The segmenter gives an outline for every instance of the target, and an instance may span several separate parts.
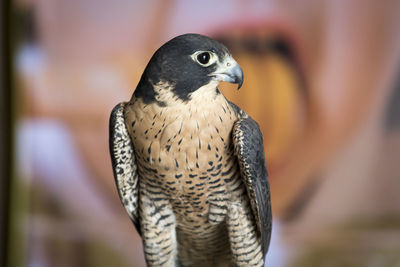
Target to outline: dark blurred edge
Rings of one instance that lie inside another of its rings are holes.
[[[397,67],[397,76],[395,80],[395,84],[394,85],[395,87],[391,96],[389,102],[385,124],[386,130],[389,132],[395,131],[399,131],[400,129],[400,64],[398,64]]]
[[[1,26],[1,39],[0,44],[1,52],[0,79],[1,83],[0,92],[0,228],[0,266],[6,266],[8,251],[8,241],[10,237],[9,233],[10,211],[10,191],[12,172],[13,154],[12,149],[13,145],[12,108],[12,66],[11,29],[11,0],[1,0],[1,11],[2,15],[0,20]]]

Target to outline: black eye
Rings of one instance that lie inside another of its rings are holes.
[[[198,62],[199,62],[204,65],[208,63],[210,59],[210,54],[207,52],[202,52],[204,53],[200,53],[197,57]]]

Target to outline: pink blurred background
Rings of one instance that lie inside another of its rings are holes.
[[[15,124],[16,176],[13,181],[12,235],[10,243],[9,266],[47,267],[52,266],[145,266],[139,237],[119,201],[114,184],[108,150],[108,118],[113,105],[129,99],[149,58],[158,47],[176,35],[193,32],[209,35],[225,43],[244,70],[245,81],[242,89],[237,92],[230,84],[220,84],[226,96],[245,110],[259,122],[263,132],[271,185],[274,221],[272,242],[266,266],[400,266],[400,67],[400,1],[356,0],[210,1],[50,0],[14,0],[18,38],[14,57],[17,97],[15,102],[17,117]]]

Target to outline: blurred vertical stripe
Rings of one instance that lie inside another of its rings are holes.
[[[0,89],[0,229],[0,266],[6,266],[8,230],[9,197],[10,196],[9,189],[10,182],[12,157],[11,142],[12,137],[11,106],[12,101],[11,96],[11,63],[10,30],[10,18],[9,14],[10,8],[10,1],[5,0],[0,2],[2,15],[0,22],[0,31],[1,36],[0,45],[1,54],[0,77],[1,84]]]

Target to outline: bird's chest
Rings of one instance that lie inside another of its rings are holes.
[[[159,188],[172,202],[179,213],[180,206],[186,212],[190,209],[207,212],[210,196],[214,192],[223,192],[225,188],[221,174],[233,169],[237,165],[233,155],[233,148],[231,138],[232,127],[236,119],[235,115],[229,104],[225,101],[221,101],[208,106],[189,105],[178,108],[171,108],[145,105],[137,106],[137,102],[128,108],[126,116],[134,147],[138,165],[138,170],[144,185],[152,189]]]

